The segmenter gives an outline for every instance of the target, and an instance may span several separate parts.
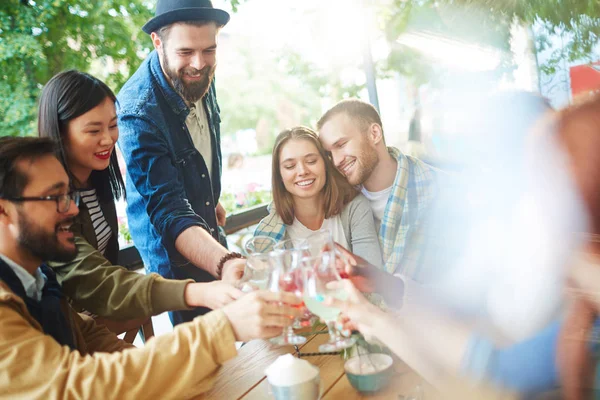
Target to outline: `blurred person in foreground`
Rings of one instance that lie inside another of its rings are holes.
[[[47,260],[67,261],[76,255],[77,251],[71,226],[79,211],[77,205],[78,195],[72,191],[67,173],[55,155],[55,145],[50,139],[5,137],[0,139],[0,372],[0,398],[13,399],[52,398],[190,398],[209,390],[215,377],[214,372],[222,363],[236,355],[235,341],[276,336],[299,312],[291,306],[300,302],[295,296],[285,293],[253,292],[226,306],[175,328],[174,332],[149,340],[145,347],[138,349],[124,342],[106,328],[98,325],[91,318],[77,314],[68,304],[54,273],[46,264]]]
[[[342,310],[350,320],[349,325],[377,338],[388,346],[418,372],[442,387],[450,377],[461,376],[479,382],[488,382],[500,388],[507,388],[528,396],[555,388],[562,382],[562,398],[575,399],[587,398],[594,394],[597,358],[598,317],[600,309],[600,264],[598,244],[591,241],[582,243],[576,230],[565,229],[559,237],[552,233],[546,236],[532,238],[523,245],[531,244],[537,252],[542,252],[538,259],[531,256],[525,260],[538,267],[542,261],[554,266],[546,271],[552,273],[550,288],[558,281],[565,285],[562,273],[568,274],[570,287],[579,295],[569,301],[566,319],[559,318],[541,330],[536,329],[528,338],[506,346],[467,323],[454,310],[457,305],[444,309],[426,292],[424,298],[417,299],[407,298],[405,307],[397,317],[383,312],[369,304],[349,281],[342,283],[350,293],[349,300],[344,302],[328,298],[328,303]],[[535,196],[526,197],[527,202],[532,202],[548,213],[540,215],[553,221],[578,220],[583,215],[587,217],[587,223],[561,226],[565,228],[579,228],[594,235],[600,234],[600,159],[597,152],[600,146],[600,96],[589,103],[568,109],[553,118],[555,122],[540,137],[529,137],[523,148],[527,173],[537,171],[530,176],[542,180],[540,193],[553,188],[556,196],[560,195],[563,200],[550,207],[535,202]],[[505,291],[506,303],[527,288],[521,281],[509,286],[510,279],[499,284]],[[537,319],[535,303],[530,301],[526,307]],[[517,253],[522,248],[503,248],[506,253]],[[462,287],[463,291],[471,290],[470,282],[465,280]],[[546,313],[545,301],[540,301],[540,313]],[[540,291],[559,298],[561,292]],[[579,252],[581,244],[586,251],[583,257]],[[538,220],[539,225],[544,228],[550,226]],[[355,257],[354,262],[359,265],[364,263]],[[514,211],[522,217],[517,206]],[[539,280],[549,278],[540,274]],[[551,205],[553,199],[545,199]],[[569,206],[561,210],[560,205]]]
[[[600,95],[595,95],[589,100],[565,110],[558,115],[554,122],[560,142],[569,154],[569,165],[589,215],[589,228],[584,236],[584,246],[577,259],[569,269],[568,294],[573,300],[569,307],[563,330],[558,353],[564,397],[570,400],[591,398],[600,394],[600,370],[598,366],[600,351],[598,344],[600,329],[600,191]]]
[[[477,320],[507,343],[523,340],[549,324],[560,312],[562,305],[561,291],[564,284],[563,266],[577,244],[577,237],[564,237],[564,231],[581,231],[584,223],[579,202],[574,193],[565,162],[553,144],[548,144],[545,152],[541,147],[535,150],[544,154],[543,164],[533,166],[525,149],[535,124],[551,110],[545,100],[536,95],[523,92],[509,92],[487,97],[466,98],[447,111],[456,113],[457,119],[465,122],[455,129],[463,133],[461,139],[463,170],[452,177],[452,185],[439,186],[435,206],[430,207],[425,223],[427,227],[421,261],[427,270],[437,270],[436,276],[426,283],[417,283],[420,290],[425,290],[431,300],[446,307],[462,318]],[[403,289],[392,277],[373,268],[362,268],[353,280],[362,292],[376,291],[383,294],[385,298],[396,297],[396,305],[402,301]],[[413,281],[402,276],[406,289],[417,287]]]

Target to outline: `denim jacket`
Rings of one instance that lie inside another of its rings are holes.
[[[120,134],[119,145],[127,165],[126,187],[128,204],[127,209],[129,227],[133,239],[147,269],[167,277],[173,277],[170,268],[190,264],[175,248],[175,241],[179,234],[191,226],[200,226],[207,230],[218,241],[219,233],[216,219],[215,208],[220,196],[221,184],[220,116],[216,96],[214,81],[203,100],[212,139],[213,163],[211,180],[203,157],[195,147],[186,125],[186,119],[190,111],[183,99],[169,84],[161,68],[157,52],[153,51],[123,87],[117,96],[117,109]]]

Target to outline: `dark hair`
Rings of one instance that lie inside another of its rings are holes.
[[[38,122],[38,136],[52,138],[57,144],[59,149],[58,156],[69,176],[72,184],[74,183],[74,178],[70,170],[67,160],[64,141],[70,121],[84,114],[99,105],[108,97],[116,103],[116,97],[110,88],[100,80],[88,74],[74,70],[69,70],[55,75],[44,87],[40,98]],[[90,178],[92,186],[97,190],[97,194],[101,201],[115,200],[125,196],[125,186],[119,168],[116,152],[112,152],[108,169],[98,171],[92,171]]]
[[[290,140],[307,140],[314,144],[325,163],[326,179],[324,189],[324,200],[325,218],[329,218],[338,214],[342,211],[343,207],[358,195],[358,191],[352,186],[347,181],[339,172],[335,167],[322,146],[316,133],[309,128],[300,126],[281,132],[276,139],[272,154],[272,185],[273,199],[276,211],[286,225],[292,225],[294,218],[294,213],[292,196],[287,190],[284,185],[280,170],[280,155],[282,147]]]
[[[2,137],[0,140],[0,198],[20,197],[28,182],[28,176],[16,167],[17,162],[21,160],[32,160],[48,155],[56,156],[56,148],[55,144],[52,140],[45,138],[17,137]]]
[[[344,113],[358,123],[362,131],[366,131],[373,122],[379,125],[383,133],[382,121],[378,112],[374,106],[361,100],[352,98],[353,99],[346,99],[339,102],[331,108],[321,117],[317,123],[317,130],[321,130],[325,123],[336,115]]]

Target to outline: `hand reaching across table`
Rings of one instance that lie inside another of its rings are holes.
[[[301,315],[301,309],[292,307],[299,304],[303,301],[293,294],[285,292],[271,292],[262,290],[249,293],[243,296],[238,300],[222,308],[232,326],[236,339],[242,341],[247,341],[253,339],[261,338],[261,339],[274,337],[281,333],[282,329],[292,324],[293,320]]]

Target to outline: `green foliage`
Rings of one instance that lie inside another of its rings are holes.
[[[535,45],[538,52],[549,47],[549,36],[557,34],[563,39],[564,47],[554,53],[546,63],[540,66],[541,70],[548,74],[554,73],[558,64],[563,61],[592,60],[595,46],[597,46],[600,33],[600,1],[563,0],[392,0],[391,7],[388,2],[379,10],[380,20],[385,28],[387,38],[393,44],[401,34],[411,30],[432,32],[461,41],[507,49],[509,45],[509,26],[516,21],[530,26],[534,24],[541,29],[536,33]],[[429,82],[439,72],[434,65],[417,52],[395,44],[389,58],[387,68],[412,78],[418,84]]]
[[[35,135],[37,99],[44,84],[57,73],[70,68],[92,73],[105,81],[116,93],[139,65],[151,47],[151,41],[140,27],[153,16],[156,0],[1,0],[0,5],[0,118],[2,125],[0,136],[11,135],[16,136]],[[245,0],[230,0],[233,10]]]
[[[280,65],[286,75],[297,78],[304,85],[310,88],[322,98],[329,98],[338,99],[352,97],[357,97],[359,92],[365,88],[365,84],[348,84],[341,79],[341,69],[339,66],[326,70],[307,60],[300,54],[290,49],[288,49],[281,54]]]
[[[232,9],[233,12],[237,12],[238,11],[238,7],[242,4],[241,3],[245,1],[246,0],[230,0],[230,2]]]
[[[235,90],[219,90],[219,102],[222,111],[227,117],[222,119],[221,126],[222,135],[229,135],[244,129],[264,129],[264,140],[260,142],[257,154],[270,154],[275,136],[281,131],[291,126],[301,124],[309,126],[313,125],[319,117],[321,112],[320,105],[322,94],[321,88],[327,86],[328,82],[326,78],[319,75],[298,55],[294,53],[277,54],[256,43],[250,38],[237,37],[227,45],[233,48],[237,58],[233,62],[220,60],[218,77],[227,76],[227,87]]]
[[[138,55],[146,52],[151,43],[139,28],[153,14],[152,5],[142,0],[75,1],[71,0],[4,0],[0,6],[0,69],[2,73],[0,84],[0,118],[3,122],[1,135],[35,135],[35,126],[37,99],[43,85],[55,74],[66,69],[89,71],[95,66],[103,79],[116,90],[125,82],[131,69],[136,68],[140,61]],[[118,67],[112,71],[106,71],[108,61]]]
[[[119,233],[126,243],[133,243],[132,237],[129,230],[128,225],[124,222],[123,222],[119,224]]]
[[[453,0],[453,2],[490,11],[500,18],[508,19],[514,18],[526,24],[532,24],[536,21],[542,28],[540,38],[536,38],[536,46],[538,51],[546,49],[548,45],[547,36],[553,34],[559,34],[563,39],[565,49],[556,53],[543,67],[552,70],[560,61],[575,61],[583,59],[590,59],[597,44],[600,36],[600,2],[596,1],[576,0],[483,0],[476,1],[472,0]]]

